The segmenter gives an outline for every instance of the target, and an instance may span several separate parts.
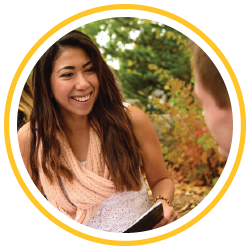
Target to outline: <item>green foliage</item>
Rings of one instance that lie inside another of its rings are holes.
[[[212,181],[213,185],[215,185],[217,183],[218,179],[219,178],[213,178]]]
[[[174,178],[179,180],[180,183],[188,183],[195,182],[195,185],[206,185],[213,186],[216,182],[222,171],[226,160],[219,156],[215,142],[205,124],[202,114],[202,107],[198,101],[193,97],[193,92],[194,78],[192,74],[191,54],[190,49],[187,43],[187,37],[181,33],[165,25],[150,20],[126,17],[121,17],[101,20],[86,25],[77,29],[86,33],[97,44],[106,60],[119,60],[120,69],[116,71],[117,75],[121,79],[125,95],[127,99],[139,99],[145,108],[157,131],[161,142],[162,151],[166,165]],[[151,99],[148,97],[157,89],[164,90],[165,101],[155,96]],[[107,33],[110,39],[102,46],[99,40],[102,33]],[[159,113],[164,115],[158,116]]]
[[[170,77],[165,87],[170,90],[170,95],[171,97],[168,102],[162,103],[164,104],[159,103],[159,98],[152,98],[151,103],[169,115],[172,125],[163,129],[165,134],[162,144],[162,151],[166,165],[172,175],[182,183],[193,183],[196,185],[205,185],[212,186],[215,184],[223,169],[226,159],[222,158],[217,151],[217,146],[213,138],[207,128],[202,115],[202,107],[198,100],[193,97],[192,85],[191,84],[186,85],[184,81]],[[162,130],[162,124],[155,119],[152,121],[156,128]]]
[[[166,84],[167,78],[172,76],[178,78],[186,83],[190,83],[191,75],[190,50],[187,41],[187,37],[170,27],[150,20],[126,17],[120,17],[101,20],[88,24],[78,29],[86,33],[97,43],[97,35],[107,31],[110,39],[105,45],[98,45],[103,53],[104,58],[118,59],[121,67],[117,73],[123,84],[124,93],[128,99],[139,99],[145,107],[147,105],[149,96],[154,89],[162,89]],[[164,90],[167,95],[169,90]]]

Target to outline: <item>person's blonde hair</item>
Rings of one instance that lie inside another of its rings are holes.
[[[209,92],[215,100],[216,104],[221,108],[225,109],[232,106],[231,105],[230,100],[227,89],[223,80],[218,70],[212,61],[204,51],[195,43],[191,40],[189,38],[189,44],[191,48],[191,50],[193,54],[194,68],[196,72],[199,76],[200,80],[199,84],[201,84],[203,88]]]
[[[17,130],[19,130],[25,123],[29,122],[30,118],[30,114],[33,106],[33,93],[31,85],[31,80],[29,76],[25,84],[20,100],[18,110],[18,121]]]

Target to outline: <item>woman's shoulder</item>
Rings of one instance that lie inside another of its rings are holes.
[[[30,122],[29,122],[25,124],[18,130],[18,138],[19,142],[20,140],[22,141],[28,139],[30,139],[31,132],[30,131]]]
[[[138,139],[141,138],[145,136],[147,136],[147,134],[155,133],[155,130],[152,123],[149,118],[148,115],[143,112],[143,111],[136,107],[130,106],[128,106],[128,115],[130,119],[135,133]]]
[[[142,125],[146,122],[150,122],[150,121],[147,115],[140,109],[136,107],[130,106],[127,107],[127,108],[129,112],[128,113],[129,116],[133,125],[138,126]]]
[[[30,164],[30,151],[31,137],[31,133],[30,124],[29,122],[24,125],[18,130],[18,139],[20,151],[23,159],[24,164],[31,178],[32,178],[32,170]],[[38,182],[39,183],[35,183],[40,192],[44,195],[44,193],[39,179]]]
[[[28,122],[19,129],[18,134],[18,139],[20,151],[26,167],[29,168],[29,164],[30,148],[30,142],[31,136],[30,123]]]

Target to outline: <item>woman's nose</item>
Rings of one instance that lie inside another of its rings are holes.
[[[76,80],[75,87],[76,89],[80,91],[81,90],[85,90],[89,88],[90,84],[89,82],[83,74],[78,74],[75,80]]]

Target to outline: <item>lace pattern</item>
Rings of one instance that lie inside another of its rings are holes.
[[[148,210],[152,205],[147,192],[147,186],[143,180],[143,186],[141,190],[137,192],[135,191],[123,192],[119,192],[113,195],[108,199],[102,203],[97,213],[92,217],[90,219],[85,225],[90,227],[96,229],[109,232],[124,232],[128,228]]]
[[[95,215],[91,217],[85,225],[90,227],[96,229],[109,232],[124,232],[128,228],[134,224],[152,205],[147,192],[147,187],[142,176],[142,189],[139,191],[131,191],[119,192],[113,195],[102,203],[99,209]],[[62,183],[61,183],[64,194],[68,198],[66,191]],[[86,161],[80,163],[84,166],[86,166]]]

